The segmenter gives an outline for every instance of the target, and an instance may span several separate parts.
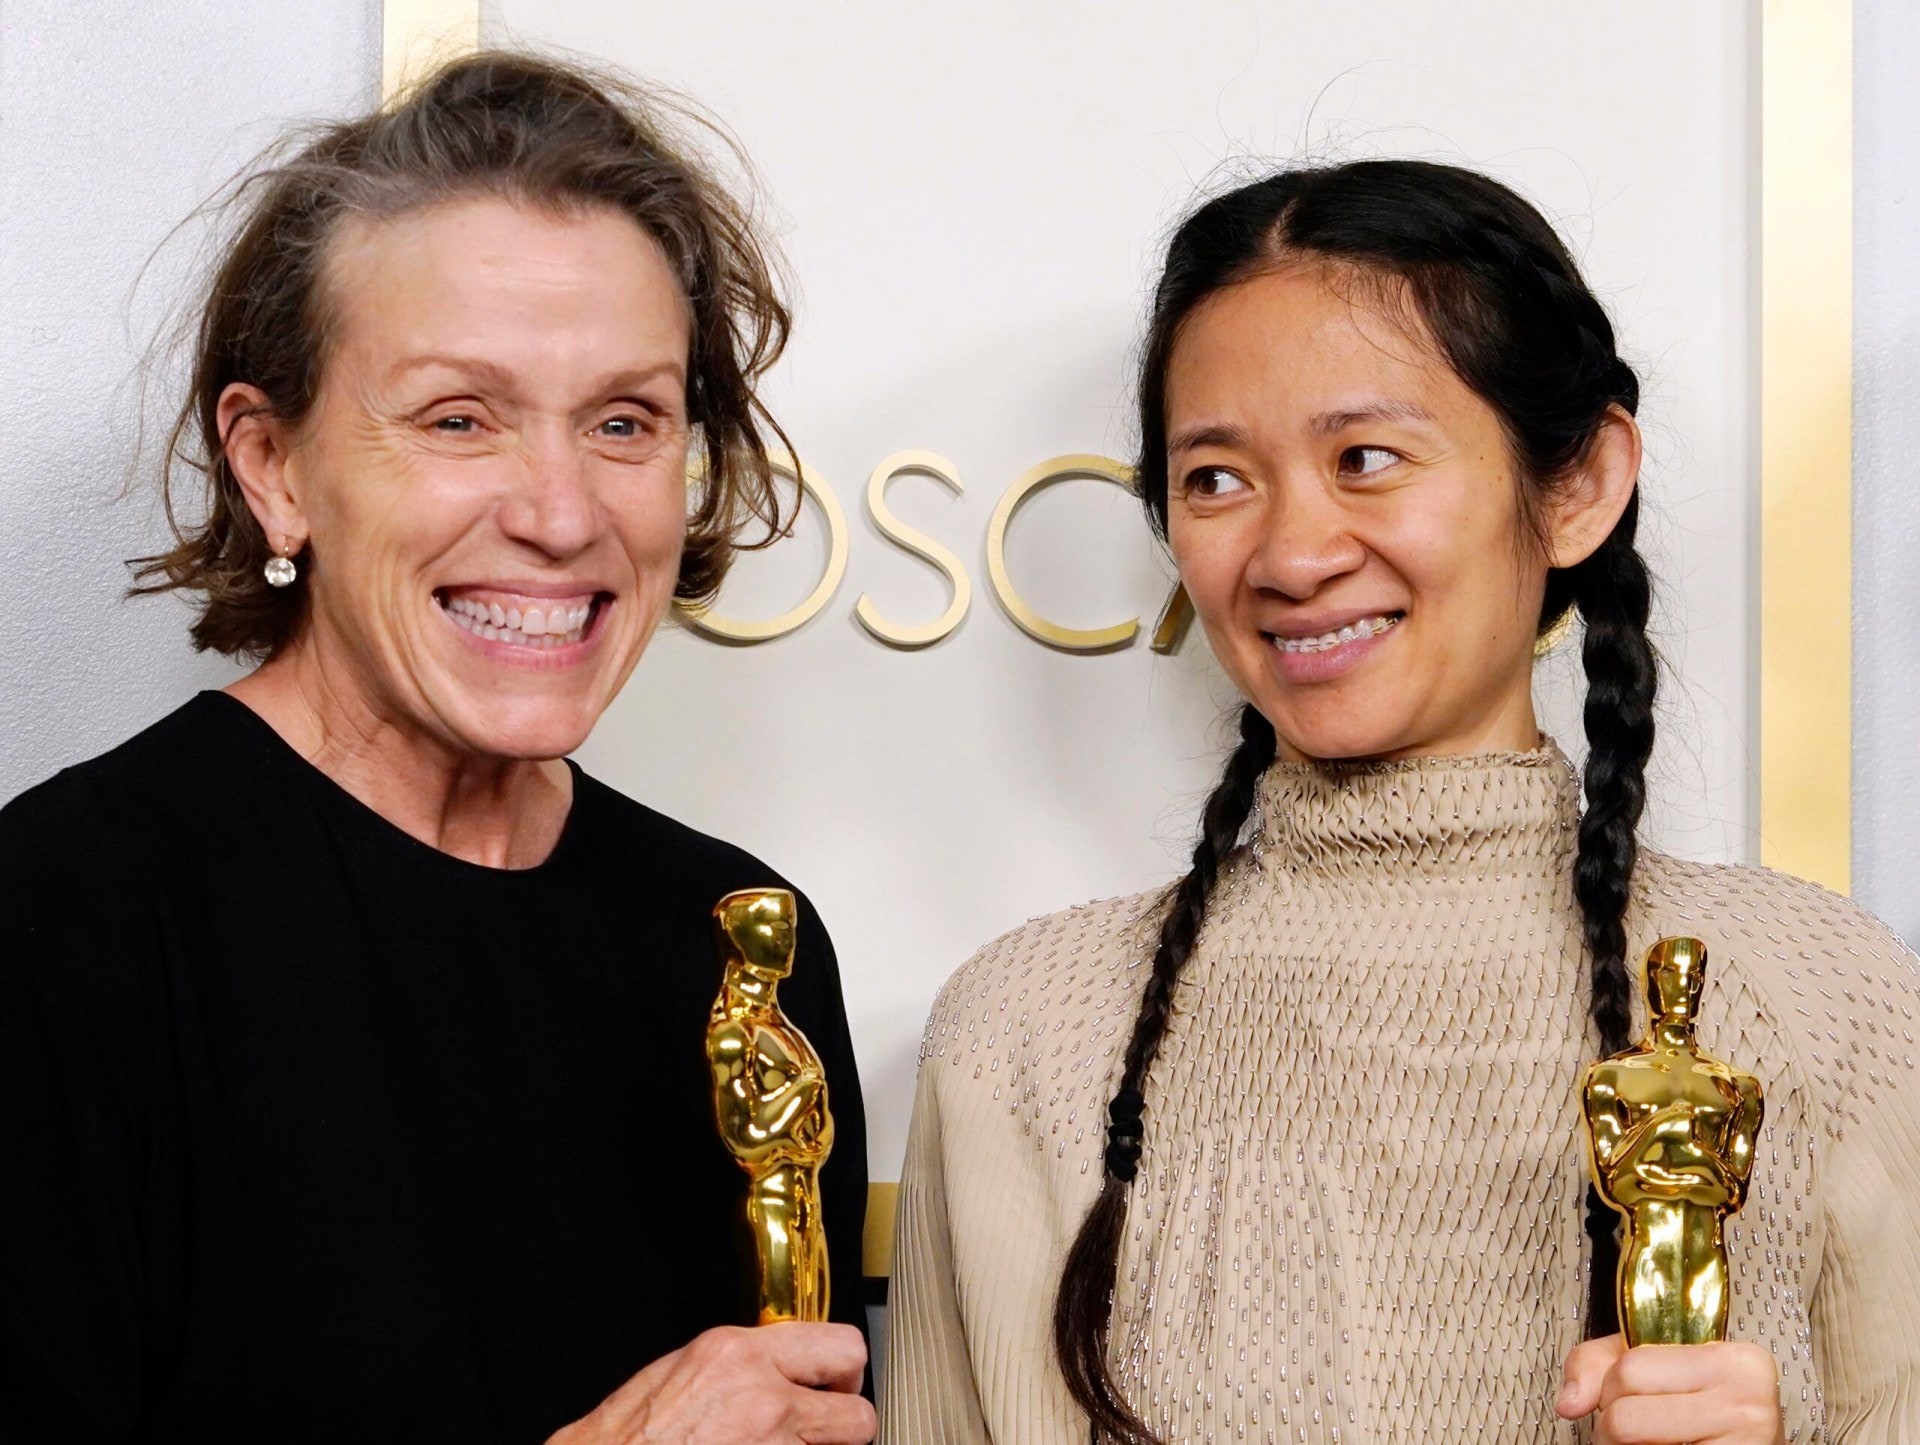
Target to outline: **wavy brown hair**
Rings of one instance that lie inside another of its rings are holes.
[[[384,220],[418,208],[468,196],[491,196],[564,211],[610,206],[629,217],[663,248],[691,314],[687,400],[698,464],[676,597],[704,601],[717,590],[737,547],[764,545],[781,533],[785,519],[768,452],[787,438],[758,398],[755,385],[782,353],[791,327],[775,257],[757,234],[751,212],[673,135],[676,125],[719,141],[744,169],[737,145],[689,108],[609,73],[516,52],[481,52],[439,67],[389,108],[292,136],[215,201],[214,210],[237,218],[213,268],[192,324],[190,383],[160,459],[162,495],[175,546],[134,562],[133,594],[178,590],[198,594],[200,613],[190,632],[196,648],[264,660],[291,640],[307,612],[305,587],[271,588],[261,572],[272,551],[226,459],[216,411],[222,391],[235,382],[258,386],[276,418],[298,426],[317,398],[327,351],[328,308],[321,281],[328,244],[348,218]],[[757,519],[766,536],[747,544],[741,536]],[[199,506],[182,505],[190,487],[202,493]]]

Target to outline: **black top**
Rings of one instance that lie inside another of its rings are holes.
[[[558,846],[542,866],[515,872],[467,864],[410,838],[311,767],[242,703],[206,692],[127,744],[38,786],[0,811],[0,1441],[536,1441],[591,1409],[637,1370],[713,1324],[752,1321],[753,1256],[740,1222],[746,1181],[716,1137],[702,1037],[720,978],[709,913],[723,892],[781,881],[753,858],[574,774],[574,801]],[[780,997],[827,1067],[837,1141],[823,1180],[836,1320],[861,1323],[860,1253],[866,1182],[864,1120],[834,955],[824,929],[804,905],[795,972]]]

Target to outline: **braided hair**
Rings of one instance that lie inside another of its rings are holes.
[[[1639,381],[1617,353],[1612,325],[1552,226],[1531,205],[1497,181],[1461,168],[1419,161],[1379,160],[1283,171],[1214,198],[1186,217],[1170,241],[1142,352],[1139,388],[1141,494],[1156,532],[1166,537],[1168,500],[1165,394],[1169,365],[1184,323],[1208,296],[1300,258],[1331,259],[1409,303],[1453,370],[1500,418],[1523,490],[1523,516],[1538,520],[1552,491],[1583,462],[1612,409],[1637,410]],[[1629,1047],[1632,986],[1626,963],[1625,925],[1654,729],[1657,659],[1647,633],[1652,581],[1635,545],[1637,492],[1604,542],[1579,565],[1549,571],[1538,627],[1543,637],[1574,610],[1583,622],[1588,756],[1572,887],[1582,917],[1591,1021],[1603,1055]],[[1146,1082],[1167,1030],[1175,990],[1205,921],[1210,895],[1252,812],[1258,778],[1274,761],[1277,743],[1271,724],[1249,703],[1240,715],[1240,741],[1206,804],[1189,871],[1167,893],[1149,978],[1123,1054],[1120,1082],[1111,1102],[1101,1189],[1068,1253],[1054,1304],[1054,1341],[1069,1391],[1091,1418],[1093,1440],[1158,1445],[1157,1438],[1121,1393],[1107,1359],[1120,1238],[1149,1118]],[[1612,1284],[1618,1258],[1614,1216],[1589,1188],[1585,1224],[1593,1244],[1589,1328],[1596,1335],[1615,1330]]]

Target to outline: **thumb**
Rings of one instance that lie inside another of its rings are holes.
[[[1619,1333],[1582,1342],[1570,1352],[1565,1363],[1563,1384],[1556,1401],[1556,1412],[1562,1419],[1573,1420],[1588,1416],[1598,1407],[1603,1383],[1608,1373],[1625,1351],[1624,1339]]]

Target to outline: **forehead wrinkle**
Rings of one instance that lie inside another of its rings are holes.
[[[1383,397],[1356,407],[1320,412],[1309,421],[1309,429],[1318,436],[1330,436],[1357,424],[1373,421],[1401,422],[1432,425],[1436,420],[1428,410],[1414,403],[1391,397]]]
[[[1243,448],[1249,443],[1244,429],[1230,422],[1210,422],[1184,427],[1172,434],[1168,441],[1168,450],[1176,452],[1200,447],[1213,446],[1228,448]]]

